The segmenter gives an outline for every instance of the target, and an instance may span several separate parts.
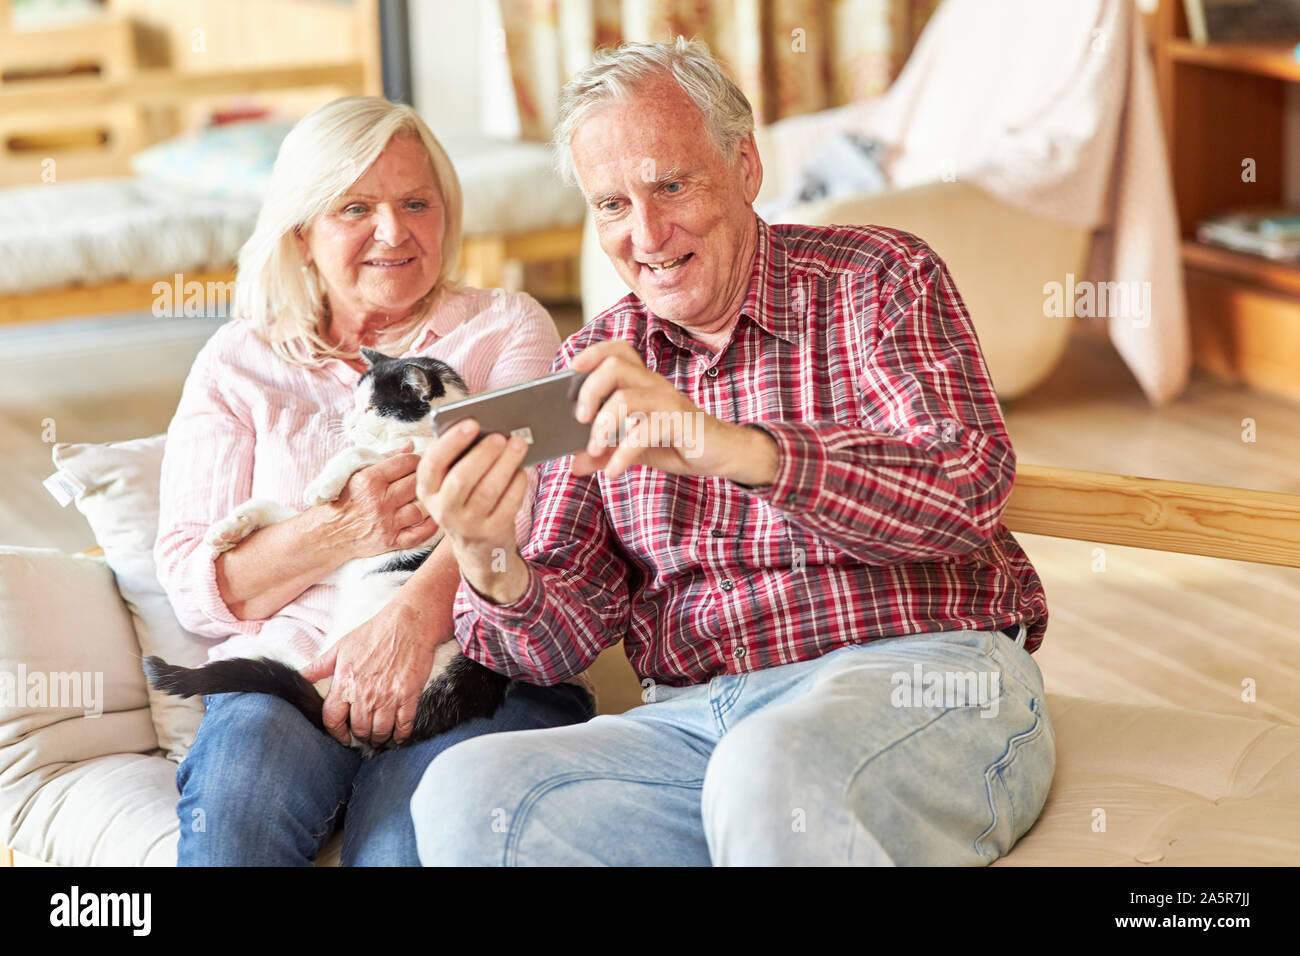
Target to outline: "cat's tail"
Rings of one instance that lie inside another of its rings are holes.
[[[210,662],[198,668],[188,668],[169,664],[156,655],[143,660],[144,672],[151,686],[166,693],[185,698],[197,695],[242,692],[271,694],[289,702],[318,729],[325,733],[322,715],[324,701],[312,683],[286,664],[264,658],[254,659],[235,658]]]

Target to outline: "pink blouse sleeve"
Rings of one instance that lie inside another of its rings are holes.
[[[221,385],[230,370],[220,355],[220,330],[198,354],[185,384],[179,406],[169,426],[161,470],[159,527],[154,552],[158,577],[183,628],[197,635],[214,639],[259,632],[264,622],[236,620],[221,596],[216,581],[215,556],[202,541],[209,526],[249,498],[252,486],[255,436],[249,413]]]

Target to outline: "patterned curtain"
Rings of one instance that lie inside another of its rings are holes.
[[[506,45],[523,138],[547,140],[554,125],[560,87],[569,76],[586,66],[593,50],[625,41],[672,40],[677,34],[706,41],[748,97],[760,123],[840,105],[882,93],[899,73],[919,34],[941,0],[499,0]]]

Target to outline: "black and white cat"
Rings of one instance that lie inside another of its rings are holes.
[[[419,357],[395,359],[364,347],[361,351],[370,366],[357,384],[353,408],[343,422],[355,443],[332,457],[303,494],[308,507],[336,501],[351,476],[362,467],[381,461],[408,440],[414,443],[413,453],[421,454],[432,437],[430,409],[467,396],[467,386],[455,371],[441,361]],[[266,692],[286,699],[323,732],[322,708],[332,677],[313,685],[297,672],[311,660],[278,648],[265,657],[220,659],[196,668],[173,666],[154,656],[144,660],[145,673],[153,687],[180,697],[233,692]],[[503,701],[509,680],[462,655],[454,638],[437,646],[432,670],[419,701],[414,729],[406,744],[425,740],[475,716],[491,716]],[[335,615],[321,651],[375,615],[425,560],[442,536],[441,530],[419,547],[350,561],[325,580],[338,583]],[[259,528],[290,518],[295,512],[276,501],[253,498],[210,527],[204,542],[215,552],[227,551]],[[368,756],[372,748],[354,740],[353,745]]]

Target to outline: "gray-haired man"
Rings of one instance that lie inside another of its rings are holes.
[[[751,209],[762,178],[748,103],[700,45],[636,45],[602,56],[566,87],[558,138],[593,209],[602,247],[633,292],[566,342],[556,364],[588,372],[577,417],[594,425],[588,450],[542,471],[531,539],[521,555],[514,547],[512,517],[524,494],[522,441],[488,438],[453,466],[474,432],[449,434],[430,447],[419,467],[419,499],[452,539],[465,583],[458,598],[457,637],[468,655],[504,673],[544,685],[570,678],[620,639],[648,694],[645,706],[571,727],[481,736],[445,751],[431,766],[411,803],[421,859],[427,864],[986,863],[1007,852],[1039,815],[1054,772],[1054,741],[1038,669],[1029,655],[1046,631],[1046,597],[1029,561],[1000,521],[1016,462],[970,320],[941,260],[918,238],[878,227],[768,227]]]

